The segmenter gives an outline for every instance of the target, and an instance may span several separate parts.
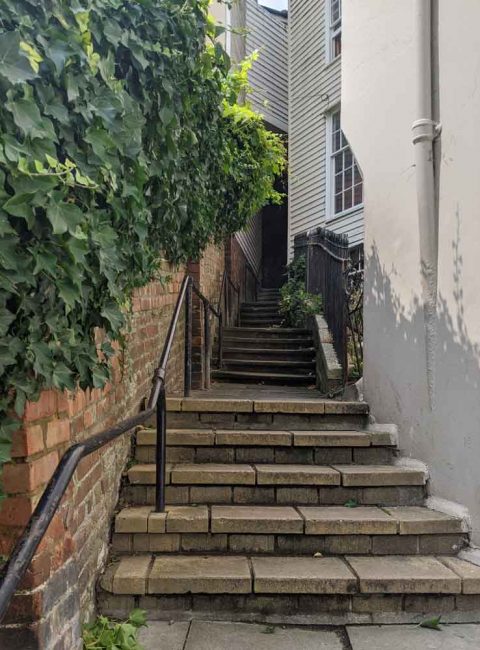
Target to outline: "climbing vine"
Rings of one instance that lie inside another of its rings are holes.
[[[217,241],[243,227],[251,216],[269,200],[279,200],[272,183],[284,164],[284,149],[279,137],[267,132],[260,117],[236,101],[246,72],[244,66],[229,74],[230,60],[216,40],[219,30],[208,17],[208,0],[0,0],[0,465],[9,459],[11,437],[27,400],[35,400],[43,388],[102,387],[108,379],[113,340],[119,336],[132,290],[154,278],[162,254],[175,263],[197,257],[210,241]],[[99,328],[103,333],[101,345],[94,337]]]

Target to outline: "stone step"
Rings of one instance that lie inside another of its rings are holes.
[[[279,314],[279,307],[278,303],[270,302],[272,303],[255,303],[247,305],[242,305],[240,309],[241,314],[252,314],[256,315],[261,314]]]
[[[225,362],[231,359],[247,359],[253,356],[256,360],[263,359],[270,359],[291,361],[302,360],[306,359],[311,360],[315,358],[316,351],[314,347],[291,348],[264,348],[259,346],[253,349],[251,347],[231,346],[230,342],[223,349],[223,358]]]
[[[383,608],[391,613],[394,600],[385,596],[428,595],[472,596],[480,594],[480,567],[457,559],[441,556],[351,556],[325,557],[222,555],[146,555],[126,556],[108,567],[99,584],[104,592],[118,596],[169,595],[197,594],[248,595],[254,597],[243,601],[244,611],[248,611],[256,598],[268,606],[262,597],[279,595],[290,596],[306,595],[323,597],[332,596],[349,596],[362,595],[362,598],[331,599],[330,610],[369,612],[375,601],[374,596],[384,597]],[[422,599],[409,599],[409,610],[418,611],[413,602],[421,610]],[[315,606],[316,600],[312,599],[309,607],[304,603],[307,610]],[[140,598],[139,607],[145,608]],[[469,599],[460,599],[466,605]],[[101,610],[106,613],[100,599]],[[215,600],[209,606],[214,608]],[[399,602],[406,603],[403,597]]]
[[[327,465],[332,463],[391,464],[394,459],[394,442],[389,433],[361,431],[277,431],[235,430],[169,429],[167,433],[167,462],[264,463],[294,463]],[[141,463],[155,463],[156,445],[156,429],[146,429],[136,432],[135,459]]]
[[[211,375],[213,380],[220,380],[226,382],[230,382],[253,383],[291,385],[313,385],[315,382],[315,374],[301,374],[287,373],[263,372],[224,370],[214,370]]]
[[[165,513],[155,513],[152,507],[127,507],[117,514],[112,542],[113,552],[120,554],[135,552],[210,552],[312,555],[319,552],[327,555],[341,553],[382,555],[389,554],[427,554],[433,552],[454,555],[465,545],[466,541],[461,520],[426,509],[409,507],[384,509],[373,507],[307,507],[267,506],[168,506]]]
[[[234,327],[230,328],[224,328],[224,334],[227,339],[230,336],[236,336],[252,338],[254,337],[259,338],[275,338],[306,338],[311,340],[312,334],[310,330],[297,328],[280,328],[282,327],[273,328],[257,327],[259,328]]]
[[[290,360],[282,359],[253,359],[251,353],[248,357],[240,359],[235,358],[223,357],[223,365],[221,371],[229,370],[251,373],[261,373],[266,375],[275,374],[286,374],[315,376],[314,372],[316,365],[315,360],[311,359]]]
[[[313,397],[309,399],[260,399],[256,400],[219,398],[172,398],[167,399],[168,414],[167,419],[169,428],[205,429],[278,430],[343,430],[362,429],[367,425],[368,404],[364,402],[324,400]],[[317,395],[314,390],[311,395]]]
[[[397,466],[379,465],[341,465],[323,466],[298,464],[294,465],[280,464],[175,463],[166,465],[166,484],[189,486],[195,485],[210,486],[294,486],[299,487],[322,486],[363,487],[425,486],[426,476],[422,470]],[[133,485],[155,485],[155,464],[138,464],[132,466],[127,472],[129,483]]]
[[[230,334],[224,336],[224,345],[229,348],[235,348],[239,347],[245,349],[291,349],[296,351],[300,349],[315,349],[313,343],[313,339],[305,337],[301,338],[268,338],[264,337],[256,338],[247,338],[242,335],[237,337]],[[218,344],[218,340],[215,342]]]
[[[243,328],[248,328],[252,329],[257,328],[265,328],[278,329],[281,325],[283,321],[279,318],[268,317],[264,319],[258,318],[252,319],[240,318],[240,326]]]

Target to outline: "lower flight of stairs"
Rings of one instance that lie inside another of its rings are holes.
[[[396,464],[396,443],[387,428],[369,425],[366,403],[310,400],[169,399],[167,490],[167,512],[154,513],[155,431],[143,428],[136,434],[135,463],[128,469],[112,536],[111,561],[99,583],[98,606],[102,614],[123,618],[136,606],[146,610],[148,618],[166,620],[196,618],[314,624],[419,622],[427,616],[441,615],[445,621],[480,621],[480,568],[456,557],[469,540],[462,520],[424,507],[427,478],[423,470]]]

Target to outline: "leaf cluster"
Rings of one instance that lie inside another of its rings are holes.
[[[298,255],[290,264],[287,268],[288,276],[287,281],[280,290],[280,305],[279,310],[284,319],[285,326],[290,327],[305,327],[307,323],[308,317],[318,314],[322,311],[322,300],[321,296],[310,293],[305,289],[306,283],[306,260],[305,255]]]
[[[228,56],[215,39],[217,29],[208,16],[208,0],[0,0],[0,465],[8,459],[11,436],[18,423],[11,411],[22,414],[26,400],[35,400],[43,388],[103,387],[109,376],[109,360],[113,354],[112,342],[119,337],[132,291],[156,276],[162,255],[176,264],[199,256],[206,245],[239,230],[268,200],[278,200],[272,184],[284,164],[284,148],[278,137],[268,133],[259,117],[248,108],[238,107],[230,89]]]
[[[84,650],[143,650],[137,639],[138,630],[142,627],[146,625],[145,611],[137,609],[132,611],[127,621],[118,623],[112,621],[104,616],[98,617],[94,623],[84,626],[83,635],[83,646]]]

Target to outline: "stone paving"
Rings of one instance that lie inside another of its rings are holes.
[[[162,622],[153,622],[141,632],[140,639],[146,650],[386,650],[474,650],[480,648],[480,625],[466,624],[441,626],[440,631],[411,626],[349,626],[345,628],[308,628],[256,625],[239,623],[193,621],[168,623]]]

